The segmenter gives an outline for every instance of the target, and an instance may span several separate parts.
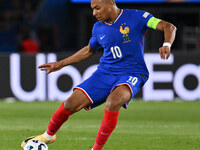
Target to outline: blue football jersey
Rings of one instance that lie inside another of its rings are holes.
[[[109,23],[105,22],[103,23],[99,21],[96,22],[93,27],[92,36],[89,42],[90,46],[94,49],[98,49],[102,48],[104,49],[104,53],[100,60],[100,63],[98,69],[106,73],[115,74],[139,73],[147,76],[149,75],[144,59],[143,54],[144,56],[144,36],[148,29],[147,24],[149,20],[153,16],[147,12],[131,9],[122,9],[120,13],[113,23]]]

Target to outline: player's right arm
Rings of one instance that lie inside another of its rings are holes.
[[[88,44],[88,45],[84,47],[74,54],[73,55],[62,60],[57,62],[53,62],[41,65],[37,68],[41,69],[43,71],[47,71],[46,75],[47,74],[49,74],[49,73],[57,71],[68,65],[76,63],[84,60],[90,57],[95,54],[96,51]]]

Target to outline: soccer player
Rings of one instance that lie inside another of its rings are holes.
[[[94,25],[91,38],[88,45],[81,49],[73,55],[67,58],[57,62],[53,62],[41,65],[38,67],[43,71],[47,71],[47,74],[61,69],[65,66],[82,61],[94,55],[96,50],[104,47],[104,53],[100,60],[100,63],[97,70],[92,75],[92,76],[75,88],[71,96],[61,104],[50,120],[48,127],[44,134],[28,138],[21,144],[22,148],[29,140],[38,139],[48,144],[54,142],[56,138],[56,133],[65,121],[66,122],[70,116],[84,108],[87,110],[91,109],[106,102],[103,119],[97,134],[96,140],[92,149],[95,150],[101,150],[117,124],[120,107],[127,108],[128,103],[147,81],[149,74],[143,57],[144,43],[144,36],[148,29],[151,28],[157,30],[164,31],[164,42],[162,46],[159,50],[161,59],[166,60],[170,55],[170,48],[175,38],[176,27],[170,23],[156,18],[147,12],[131,9],[119,9],[116,5],[114,0],[91,0],[91,7],[93,10],[93,14],[98,20]]]

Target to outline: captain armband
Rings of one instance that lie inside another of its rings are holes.
[[[148,22],[147,25],[148,27],[153,29],[156,30],[157,24],[161,21],[163,20],[153,17],[151,17]]]

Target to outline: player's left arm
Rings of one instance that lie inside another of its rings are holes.
[[[164,32],[164,41],[163,46],[159,48],[160,55],[161,59],[163,59],[164,60],[169,58],[170,54],[171,46],[173,43],[175,38],[176,32],[176,27],[172,24],[166,21],[161,20],[157,25],[156,28],[156,30],[159,30]]]
[[[169,58],[170,54],[171,45],[173,44],[175,38],[176,32],[176,27],[172,24],[166,21],[164,21],[154,17],[151,17],[148,21],[147,25],[148,27],[153,29],[155,30],[159,30],[164,32],[164,41],[163,46],[159,48],[160,55],[161,59],[163,59],[164,60]]]

